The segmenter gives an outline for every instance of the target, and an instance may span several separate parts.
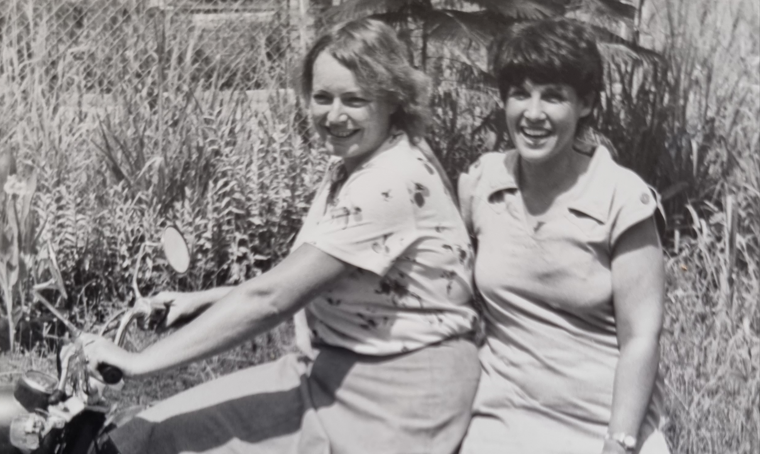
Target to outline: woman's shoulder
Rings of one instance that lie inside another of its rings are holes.
[[[473,210],[477,200],[486,199],[489,192],[498,188],[512,187],[516,186],[513,175],[517,156],[515,149],[505,152],[490,152],[484,153],[463,172],[459,177],[457,188],[461,214],[468,228],[472,231]]]
[[[500,167],[505,168],[511,158],[517,154],[516,150],[509,150],[505,152],[501,151],[491,151],[481,154],[475,161],[471,163],[467,169],[462,175],[470,175],[474,176],[483,175],[485,169],[497,169]]]
[[[426,197],[431,194],[445,193],[442,181],[435,168],[413,144],[404,143],[382,153],[355,171],[346,185],[346,193],[355,199],[381,194],[384,205],[401,203],[410,198],[414,199],[416,193],[420,192]]]
[[[615,161],[608,150],[604,146],[600,146],[595,150],[592,179],[584,191],[585,197],[584,202],[593,202],[591,207],[600,212],[605,212],[609,222],[619,224],[616,228],[634,223],[654,214],[659,228],[663,228],[665,220],[657,191],[644,180],[639,174]]]
[[[361,177],[368,182],[391,184],[398,186],[406,185],[412,188],[418,184],[426,184],[433,181],[438,182],[441,178],[435,166],[426,158],[424,154],[415,144],[405,141],[386,151],[382,155],[375,158],[361,169]]]
[[[601,144],[595,151],[594,158],[598,160],[598,165],[594,166],[595,170],[593,177],[605,186],[611,195],[618,197],[626,197],[632,194],[639,195],[644,191],[648,192],[652,189],[639,174],[615,161],[610,151]]]
[[[497,151],[486,152],[479,156],[459,177],[459,185],[460,198],[470,196],[481,187],[488,188],[515,185],[514,172],[517,161],[517,154],[516,150],[510,150],[505,152]]]

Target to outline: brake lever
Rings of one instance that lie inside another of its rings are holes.
[[[157,315],[156,317],[150,317],[150,327],[158,333],[162,333],[168,330],[168,326],[166,326],[166,323],[171,306],[171,302],[164,302],[161,308],[155,308],[154,311]]]

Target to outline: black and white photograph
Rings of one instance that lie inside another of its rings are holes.
[[[760,454],[760,3],[756,0],[0,0],[0,454]]]

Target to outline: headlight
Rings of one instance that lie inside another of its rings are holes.
[[[58,381],[55,377],[41,372],[32,370],[25,373],[17,382],[14,391],[14,397],[27,411],[32,412],[38,409],[45,409],[48,405],[48,399],[52,393],[56,388]]]

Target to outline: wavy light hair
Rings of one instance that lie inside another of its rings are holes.
[[[398,107],[391,117],[391,126],[406,132],[412,142],[416,143],[424,136],[427,125],[431,117],[429,105],[429,79],[424,73],[414,68],[410,63],[408,49],[399,39],[394,29],[379,20],[364,18],[340,24],[334,27],[317,39],[303,59],[300,77],[300,94],[308,105],[312,93],[313,69],[317,57],[323,52],[327,52],[334,58],[353,73],[360,87],[374,96],[382,97]]]
[[[452,200],[457,204],[456,193],[440,161],[423,139],[432,115],[429,105],[429,78],[411,65],[407,46],[399,39],[395,30],[386,24],[376,19],[363,18],[337,25],[316,40],[304,58],[300,76],[300,94],[308,106],[312,92],[313,68],[317,57],[323,52],[327,52],[340,63],[352,72],[361,88],[374,96],[382,97],[396,105],[396,110],[391,116],[391,126],[403,131],[435,168]]]

